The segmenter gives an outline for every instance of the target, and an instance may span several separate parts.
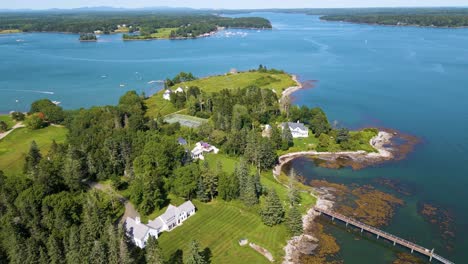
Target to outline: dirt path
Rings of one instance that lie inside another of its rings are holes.
[[[117,197],[121,203],[123,203],[125,207],[125,211],[122,217],[121,218],[120,222],[124,222],[127,217],[133,218],[138,217],[140,216],[133,205],[129,200],[118,193],[110,186],[106,184],[103,184],[95,182],[88,182],[87,184],[93,189],[95,189],[108,193]]]
[[[16,124],[12,127],[13,128],[3,133],[0,133],[0,140],[2,139],[12,132],[16,129],[18,128],[25,127],[25,125],[21,122],[20,122]]]

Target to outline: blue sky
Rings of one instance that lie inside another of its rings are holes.
[[[31,8],[32,9],[65,8],[72,8],[90,6],[107,6],[132,8],[164,6],[181,7],[206,8],[224,8],[228,9],[239,8],[299,8],[303,7],[312,8],[324,8],[329,7],[333,8],[352,7],[373,7],[428,6],[468,6],[468,0],[0,0],[0,8],[15,9]]]

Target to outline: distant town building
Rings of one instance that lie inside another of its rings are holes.
[[[197,142],[195,148],[191,151],[191,155],[193,159],[199,159],[204,160],[203,152],[209,153],[212,152],[216,155],[219,151],[219,149],[205,142]]]
[[[281,127],[282,127],[283,130],[286,126],[288,126],[290,130],[293,137],[294,138],[304,138],[308,137],[308,128],[302,123],[299,122],[299,121],[296,123],[292,122],[282,123]]]
[[[183,222],[191,216],[195,214],[195,207],[191,201],[187,201],[178,207],[171,205],[169,205],[164,214],[151,221],[146,224],[141,223],[140,218],[136,217],[135,219],[128,217],[125,222],[125,226],[127,234],[138,247],[144,248],[149,237],[153,237],[158,238],[160,233],[166,231],[170,231],[178,226],[182,225]]]
[[[175,94],[176,93],[184,92],[183,88],[179,87],[175,90]]]
[[[237,69],[233,68],[232,68],[229,73],[232,74],[237,74],[238,73]]]

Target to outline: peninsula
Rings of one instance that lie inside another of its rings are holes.
[[[157,250],[164,260],[186,258],[186,252],[202,253],[197,244],[210,249],[212,261],[218,263],[258,263],[281,262],[285,255],[284,247],[289,239],[304,232],[302,216],[317,204],[312,187],[304,185],[293,175],[272,173],[279,157],[297,152],[314,153],[318,155],[334,153],[356,153],[360,155],[384,155],[378,143],[383,134],[374,128],[357,131],[333,128],[322,109],[294,106],[287,95],[301,87],[297,78],[283,71],[260,65],[257,69],[245,71],[231,70],[225,74],[202,78],[183,72],[165,81],[165,89],[147,98],[130,91],[120,98],[118,105],[67,111],[47,100],[40,100],[33,103],[27,117],[14,113],[11,118],[22,118],[26,128],[19,127],[0,140],[0,148],[5,149],[0,155],[1,194],[9,194],[5,211],[0,218],[8,223],[20,218],[24,223],[25,233],[16,234],[18,240],[0,244],[2,250],[11,258],[16,258],[17,243],[28,237],[28,243],[59,245],[62,254],[72,256],[84,250],[90,252],[105,252],[103,258],[118,257],[140,261]],[[123,217],[135,226],[156,228],[155,219],[163,219],[161,223],[168,224],[164,217],[173,213],[176,208],[185,208],[184,201],[192,201],[197,213],[190,207],[190,220],[186,215],[180,216],[185,222],[169,232],[156,233],[155,238],[136,236],[123,228],[112,225]],[[0,236],[7,237],[15,233],[11,225],[0,226]],[[43,231],[40,236],[29,237],[28,229],[33,228]],[[37,223],[34,217],[26,217],[30,214],[42,214],[42,223]],[[25,256],[39,258],[39,252],[22,252]],[[79,240],[71,242],[74,237],[88,237],[92,243]],[[34,201],[34,205],[25,211],[26,201]],[[125,235],[132,237],[137,244],[129,243]],[[112,250],[123,246],[127,249],[116,253]],[[8,123],[7,130],[14,122],[4,117]],[[27,153],[24,160],[20,159],[21,153]],[[47,246],[43,250],[53,250]]]

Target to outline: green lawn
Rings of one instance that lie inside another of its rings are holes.
[[[0,121],[4,121],[7,125],[9,130],[10,129],[16,124],[16,121],[13,120],[10,115],[0,115]]]
[[[315,150],[318,143],[318,138],[316,138],[309,130],[309,137],[305,138],[295,138],[293,139],[294,145],[286,151],[280,150],[278,151],[278,155],[282,155],[293,152],[307,151],[311,150]]]
[[[179,249],[187,253],[189,243],[193,239],[199,240],[202,248],[208,247],[211,251],[212,255],[212,263],[270,263],[267,259],[248,246],[242,247],[238,244],[238,239],[245,238],[269,250],[274,256],[276,260],[281,260],[283,253],[283,248],[288,237],[288,233],[284,225],[269,227],[265,226],[261,221],[256,208],[247,208],[242,204],[238,202],[226,202],[219,200],[207,204],[194,201],[197,208],[197,213],[186,221],[183,225],[178,227],[172,231],[167,233],[163,233],[159,239],[160,244],[167,259]]]
[[[236,74],[232,74],[213,76],[192,81],[176,84],[173,88],[189,86],[197,86],[206,92],[210,93],[219,91],[223,89],[229,89],[244,88],[251,85],[255,85],[262,88],[274,89],[278,96],[279,97],[284,89],[297,85],[290,75],[285,73],[277,74],[265,73],[254,71],[256,72],[241,72]]]
[[[169,39],[171,31],[174,31],[178,29],[176,28],[159,28],[158,30],[157,28],[157,33],[155,33],[151,34],[151,37],[157,39]]]
[[[17,129],[4,138],[0,140],[0,170],[4,170],[5,174],[11,175],[21,173],[25,156],[29,149],[31,143],[34,139],[39,147],[43,155],[47,153],[53,140],[59,143],[64,142],[66,137],[67,132],[67,128],[50,126],[39,130],[30,130],[26,128],[21,128]]]
[[[149,117],[155,118],[159,116],[165,116],[172,113],[177,112],[177,110],[174,106],[170,101],[166,100],[162,97],[164,92],[164,90],[161,91],[157,93],[156,93],[150,97],[145,100],[145,105],[147,106],[147,110],[146,115]]]

